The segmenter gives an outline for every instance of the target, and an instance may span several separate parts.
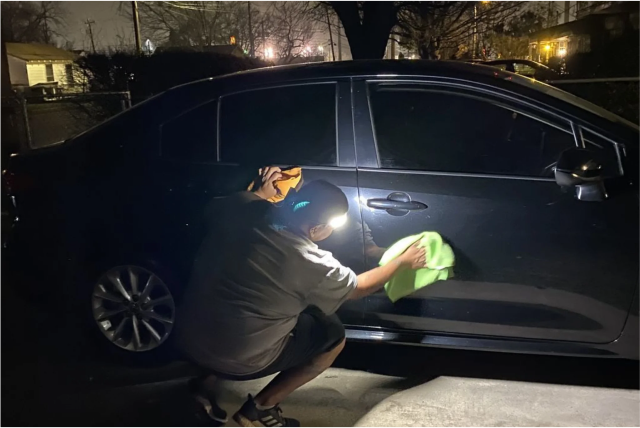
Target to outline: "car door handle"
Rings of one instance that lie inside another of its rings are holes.
[[[380,198],[368,199],[367,202],[367,206],[374,209],[397,210],[422,210],[427,208],[426,204],[416,201],[412,201],[409,196],[409,195],[402,192],[394,192],[385,199]]]

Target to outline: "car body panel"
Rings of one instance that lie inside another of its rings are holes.
[[[394,306],[381,295],[346,303],[340,314],[355,338],[373,340],[380,335],[397,334],[400,342],[525,352],[584,354],[636,357],[628,343],[633,343],[633,334],[620,333],[635,294],[637,301],[637,226],[624,229],[637,212],[637,183],[632,193],[613,193],[609,201],[587,205],[563,193],[552,180],[519,180],[444,174],[414,174],[380,171],[373,139],[366,86],[353,83],[370,79],[424,79],[496,92],[555,117],[561,117],[623,144],[630,157],[637,152],[637,129],[597,108],[584,110],[581,101],[550,95],[542,84],[480,65],[454,62],[398,61],[357,61],[345,63],[276,67],[209,79],[177,87],[159,95],[57,147],[14,157],[9,165],[10,171],[35,177],[40,184],[39,191],[15,192],[20,222],[16,223],[17,241],[29,235],[27,250],[40,249],[39,260],[58,253],[57,264],[73,258],[77,267],[96,257],[107,257],[114,251],[144,254],[169,266],[184,285],[187,281],[191,262],[204,227],[202,214],[208,200],[244,188],[255,174],[256,163],[238,164],[175,161],[161,157],[158,149],[161,125],[195,107],[233,93],[283,85],[335,82],[336,86],[338,164],[333,167],[303,166],[305,180],[324,179],[342,187],[350,202],[348,225],[321,245],[359,273],[369,266],[365,260],[363,226],[369,226],[381,244],[388,245],[400,236],[433,228],[452,241],[459,257],[459,279],[427,288],[431,300],[409,299]],[[428,204],[429,209],[413,217],[415,221],[369,212],[362,202],[371,197],[385,197],[392,190],[401,190]],[[48,226],[60,231],[53,236],[38,235],[36,224],[47,216]],[[606,208],[627,203],[629,198],[633,210],[617,214]],[[488,275],[476,275],[473,264],[481,265]],[[637,162],[624,166],[630,175],[637,170]],[[579,286],[584,280],[591,281],[586,289]],[[564,263],[565,252],[575,255]],[[510,346],[518,341],[529,345]],[[577,213],[588,212],[591,218]]]

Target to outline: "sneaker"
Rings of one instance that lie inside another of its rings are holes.
[[[258,409],[252,396],[250,394],[247,400],[238,412],[232,417],[239,426],[244,427],[299,427],[300,423],[298,420],[290,418],[286,418],[282,416],[282,411],[278,405],[271,408],[263,410]]]
[[[226,411],[219,407],[214,396],[206,392],[198,379],[193,379],[189,381],[189,389],[196,402],[201,405],[203,410],[209,418],[221,424],[226,424],[228,420]]]

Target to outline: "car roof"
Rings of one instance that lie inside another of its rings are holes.
[[[566,92],[524,76],[498,69],[486,63],[482,64],[448,60],[354,60],[348,61],[308,63],[259,68],[201,80],[177,86],[166,92],[171,92],[184,90],[193,96],[204,93],[203,89],[210,85],[231,88],[246,88],[256,85],[267,85],[321,79],[370,76],[381,77],[440,77],[444,79],[464,80],[488,84],[521,92],[525,91],[538,97],[546,97],[546,103],[554,99],[600,116],[608,121],[620,123],[638,133],[638,126],[602,108]]]
[[[428,75],[435,76],[467,78],[471,80],[481,77],[495,77],[496,69],[482,64],[458,61],[426,60],[354,60],[352,61],[322,62],[275,66],[261,68],[243,71],[186,84],[187,85],[205,81],[236,80],[250,79],[255,80],[294,80],[371,75],[401,75],[405,76],[412,75],[421,76]]]

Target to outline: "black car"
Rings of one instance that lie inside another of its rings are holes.
[[[616,116],[556,88],[487,66],[443,61],[358,61],[268,68],[195,82],[171,89],[58,146],[12,157],[5,176],[16,206],[16,221],[6,250],[27,267],[26,273],[42,276],[36,292],[63,296],[87,314],[100,340],[114,349],[136,352],[162,350],[176,320],[175,312],[206,222],[216,220],[215,213],[203,214],[208,201],[245,188],[262,165],[302,165],[305,182],[322,178],[342,187],[350,202],[348,224],[321,245],[359,273],[376,265],[382,251],[400,238],[427,230],[439,232],[456,253],[455,278],[430,286],[393,304],[382,292],[344,305],[339,312],[350,339],[486,350],[609,357],[638,358],[638,128]]]
[[[542,81],[551,81],[560,79],[560,75],[555,71],[549,67],[541,63],[529,60],[515,59],[499,59],[501,60],[496,60],[484,62],[484,64],[488,65],[507,71],[519,74],[531,78]]]

